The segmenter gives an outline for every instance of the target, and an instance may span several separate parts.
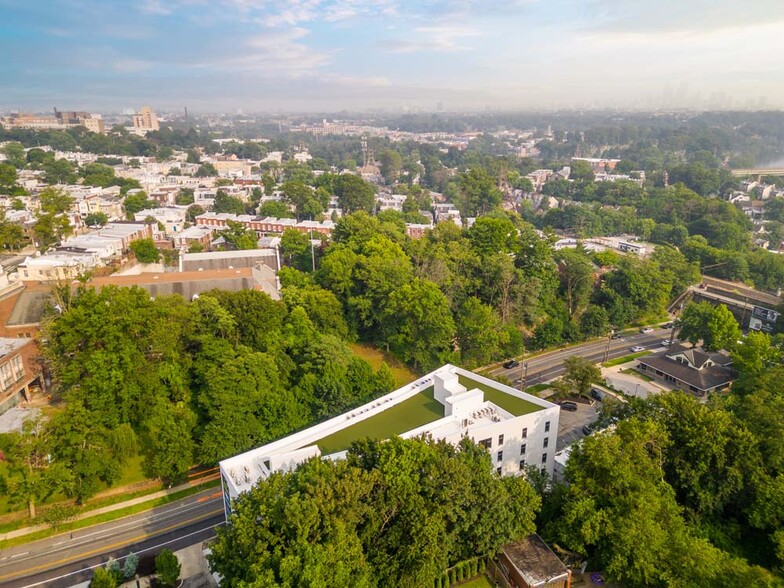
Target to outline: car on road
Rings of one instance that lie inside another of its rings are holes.
[[[668,329],[672,328],[674,323],[673,322],[669,322],[660,326],[660,328],[664,329]]]
[[[511,369],[519,366],[520,365],[519,361],[515,360],[508,360],[502,364],[505,369]]]
[[[654,329],[650,327],[640,328],[640,333],[646,334],[650,333],[654,331]]]
[[[622,340],[622,335],[619,333],[614,333],[611,337],[612,340]]]
[[[635,347],[631,347],[631,351],[635,353],[644,351],[645,349],[645,347],[641,346],[633,346]]]
[[[591,434],[593,432],[591,426],[589,425],[585,425],[582,427],[582,431],[583,435],[587,436]]]
[[[670,339],[664,339],[661,341],[661,345],[665,347],[669,347],[671,344],[671,343]]]
[[[572,412],[576,412],[577,410],[577,405],[575,402],[569,401],[564,401],[560,403],[560,405],[561,409],[566,410]]]

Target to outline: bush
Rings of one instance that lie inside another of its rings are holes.
[[[98,567],[95,571],[92,579],[89,585],[92,588],[116,588],[117,584],[117,581],[114,575],[106,569],[102,567]]]
[[[134,577],[136,573],[139,561],[139,557],[135,553],[131,552],[127,557],[124,565],[122,569],[122,574],[126,580],[130,579]]]
[[[158,250],[155,245],[154,241],[150,238],[146,238],[133,241],[130,245],[130,248],[133,252],[140,263],[155,263],[159,261],[160,255]]]
[[[158,555],[155,560],[156,572],[159,584],[168,588],[173,588],[178,583],[181,570],[181,566],[175,554],[170,550],[164,548]]]
[[[486,563],[484,558],[480,558],[478,562],[478,572],[479,574],[483,574],[486,570]]]
[[[464,563],[461,562],[457,567],[457,579],[462,582],[465,578],[465,568]]]

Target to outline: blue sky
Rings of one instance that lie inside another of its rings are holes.
[[[108,111],[148,104],[160,110],[188,107],[194,111],[253,110],[324,111],[372,108],[434,110],[440,101],[448,109],[632,106],[676,106],[757,104],[762,96],[768,105],[784,106],[784,0],[164,0],[0,0],[0,110],[17,109],[79,108]]]

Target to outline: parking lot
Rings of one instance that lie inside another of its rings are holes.
[[[560,451],[585,436],[582,431],[583,426],[590,424],[598,420],[597,409],[601,407],[601,402],[597,402],[592,406],[581,403],[577,403],[577,411],[573,412],[565,410],[560,410],[558,438],[556,447],[556,451]]]

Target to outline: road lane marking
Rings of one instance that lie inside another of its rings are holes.
[[[158,548],[190,537],[224,524],[224,521],[198,530],[177,538],[140,550],[136,554],[146,553],[145,552],[154,550]],[[23,588],[32,588],[46,584],[54,581],[85,572],[105,565],[105,563],[101,563],[70,572],[54,578],[50,578],[36,583],[24,586]],[[120,561],[127,558],[127,554],[116,559]]]
[[[159,535],[224,512],[223,507],[209,512],[203,515],[186,520],[181,523],[165,527],[153,533],[145,533],[113,544],[107,545],[85,552],[36,566],[31,567],[21,571],[0,575],[0,581],[8,579],[17,576],[24,576],[36,571],[50,568],[87,558],[87,557],[128,545]]]

